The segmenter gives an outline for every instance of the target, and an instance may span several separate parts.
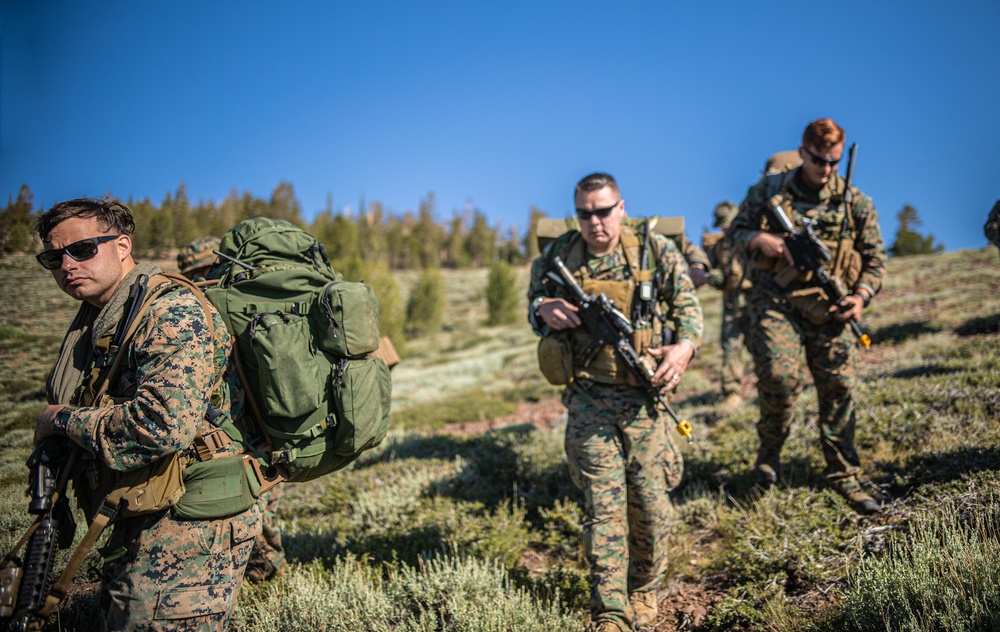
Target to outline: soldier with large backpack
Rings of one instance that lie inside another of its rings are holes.
[[[64,291],[82,304],[68,332],[46,388],[50,403],[38,416],[34,443],[69,440],[76,447],[74,491],[91,525],[85,540],[92,542],[110,521],[114,529],[105,547],[100,598],[105,629],[224,629],[234,608],[253,539],[261,530],[261,517],[250,490],[241,446],[219,429],[230,419],[230,385],[226,378],[232,341],[219,314],[181,279],[168,276],[154,264],[133,260],[131,237],[134,225],[130,209],[115,201],[82,199],[59,203],[40,216],[35,227],[45,249],[37,258]],[[69,586],[71,571],[49,592],[43,609],[15,614],[44,621]],[[35,586],[22,586],[19,603],[24,599]]]
[[[749,190],[728,233],[736,247],[750,259],[748,275],[754,286],[746,292],[749,321],[748,346],[755,360],[761,419],[757,426],[760,442],[754,474],[764,486],[777,483],[780,473],[780,453],[793,419],[795,402],[804,385],[799,359],[803,349],[817,391],[819,437],[826,463],[824,478],[860,514],[876,513],[879,504],[863,490],[858,479],[862,467],[854,443],[856,415],[852,390],[857,377],[853,361],[856,339],[868,340],[855,332],[863,312],[882,286],[886,255],[877,214],[871,200],[850,183],[854,170],[849,166],[846,180],[835,169],[843,156],[845,133],[832,119],[824,118],[807,124],[798,153],[803,163],[790,171],[767,173]],[[793,240],[805,235],[821,243],[827,255],[819,271],[803,271],[791,251]],[[830,295],[830,288],[841,288],[842,300]],[[824,278],[832,280],[824,287]]]
[[[664,393],[675,388],[696,351],[702,332],[701,312],[683,256],[672,241],[642,225],[637,229],[624,223],[625,207],[615,180],[609,174],[595,173],[584,178],[576,185],[575,200],[579,230],[570,230],[548,245],[531,266],[529,322],[540,337],[539,358],[543,372],[551,383],[564,385],[563,402],[568,409],[566,448],[571,477],[584,494],[584,543],[591,571],[591,628],[603,632],[617,632],[654,624],[657,614],[657,592],[666,571],[668,532],[672,509],[668,496],[670,468],[680,456],[666,432],[664,418],[615,347],[595,345],[582,323],[568,283],[557,282],[552,269],[557,257],[586,294],[608,296],[634,331],[630,344],[648,364],[652,383]],[[661,314],[676,324],[676,339],[667,340]]]

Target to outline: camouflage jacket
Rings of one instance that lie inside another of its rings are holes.
[[[657,271],[661,280],[658,290],[661,305],[666,309],[665,314],[676,326],[677,340],[687,340],[697,349],[700,344],[703,330],[702,313],[684,257],[673,241],[655,232],[652,236],[656,257]],[[534,311],[534,300],[540,297],[548,298],[561,296],[560,288],[546,278],[545,274],[553,257],[568,237],[564,236],[555,242],[533,261],[528,292],[529,312],[529,321],[538,335],[546,335],[550,332],[544,324],[536,321]],[[594,279],[618,281],[630,279],[630,272],[623,248],[620,243],[615,252],[603,257],[588,256],[588,264]]]
[[[727,296],[734,292],[742,285],[743,289],[747,289],[750,285],[749,281],[744,278],[744,257],[739,257],[739,252],[734,245],[731,236],[727,233],[719,239],[706,251],[711,265],[707,283],[714,288],[719,289]]]
[[[213,428],[206,417],[213,386],[226,370],[232,342],[221,317],[212,309],[216,341],[211,338],[202,306],[188,289],[180,288],[171,291],[156,300],[142,319],[131,344],[122,351],[127,354],[117,379],[108,390],[115,404],[102,407],[65,407],[56,417],[54,426],[112,470],[129,471],[191,446],[196,435]],[[230,412],[230,386],[224,380],[216,389],[215,405],[227,416]],[[234,454],[240,453],[238,443],[226,449]]]
[[[700,247],[690,240],[684,239],[685,245],[683,251],[683,255],[689,266],[695,264],[701,264],[706,270],[710,270],[712,266],[710,256]]]
[[[761,228],[763,219],[763,207],[766,201],[781,191],[783,181],[785,193],[789,195],[794,216],[789,218],[799,227],[802,217],[807,215],[817,220],[817,234],[822,239],[838,239],[844,213],[838,209],[844,192],[845,181],[836,171],[825,186],[817,192],[802,184],[799,167],[784,173],[765,174],[760,181],[751,187],[726,235],[740,252],[748,252],[749,242]],[[880,290],[885,270],[886,254],[877,213],[870,198],[852,185],[853,199],[850,218],[853,224],[853,248],[861,255],[861,272],[859,280],[848,291],[863,287],[873,296]],[[748,275],[754,285],[766,288],[772,292],[780,292],[770,275],[751,263]]]

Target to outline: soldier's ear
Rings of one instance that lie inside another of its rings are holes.
[[[132,244],[130,236],[125,234],[123,234],[118,236],[115,242],[116,247],[118,250],[119,259],[124,260],[130,256],[132,252]]]

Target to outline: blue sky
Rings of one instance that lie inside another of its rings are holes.
[[[893,241],[902,204],[913,204],[930,232],[951,249],[985,246],[982,225],[1000,190],[1000,71],[998,2],[615,2],[188,2],[92,2],[5,0],[0,8],[0,193],[15,195],[22,182],[30,186],[39,205],[79,196],[149,197],[158,204],[183,181],[191,199],[221,199],[234,189],[266,198],[281,180],[291,182],[308,220],[332,199],[336,210],[378,200],[396,214],[414,208],[433,191],[436,218],[443,222],[469,206],[479,208],[494,222],[524,230],[532,204],[556,218],[572,213],[572,185],[586,173],[601,169],[617,176],[630,215],[685,215],[690,236],[697,237],[720,199],[741,200],[772,152],[797,147],[805,123],[825,115],[836,119],[859,146],[855,183],[875,200],[888,246]]]

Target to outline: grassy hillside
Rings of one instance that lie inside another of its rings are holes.
[[[686,480],[676,493],[670,578],[662,588],[660,630],[989,630],[1000,626],[1000,546],[1000,427],[1000,268],[995,250],[989,249],[890,260],[888,282],[862,323],[875,341],[871,350],[861,353],[857,442],[869,491],[883,504],[883,512],[867,519],[856,515],[822,483],[814,389],[805,389],[783,458],[782,484],[763,494],[753,486],[751,470],[757,446],[755,400],[724,416],[717,411],[719,295],[706,287],[700,293],[706,316],[706,343],[694,367],[684,377],[676,401],[679,411],[695,424],[694,443],[685,446]],[[485,270],[445,272],[448,295],[444,330],[410,342],[403,363],[394,370],[393,432],[383,445],[363,456],[352,469],[307,484],[290,485],[278,514],[292,567],[265,587],[245,587],[234,626],[241,630],[583,630],[588,586],[580,548],[580,499],[565,470],[558,393],[543,381],[534,364],[535,339],[526,325],[485,328]],[[0,291],[10,298],[0,305],[0,353],[7,369],[0,376],[0,545],[6,550],[25,525],[25,469],[34,417],[43,405],[44,377],[75,306],[29,258],[0,259]],[[62,611],[62,629],[87,629],[95,611],[92,585],[81,584],[79,595]],[[405,294],[417,275],[401,274]],[[754,397],[753,378],[748,375],[743,392]],[[92,569],[77,581],[94,580]]]

